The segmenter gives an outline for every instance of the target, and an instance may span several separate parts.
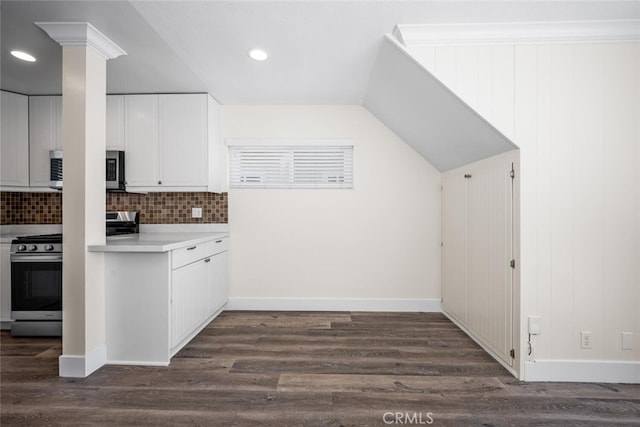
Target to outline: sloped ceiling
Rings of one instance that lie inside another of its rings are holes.
[[[364,106],[410,145],[436,168],[443,172],[514,149],[519,148],[470,107],[413,58],[392,36],[385,36],[374,64],[363,102]]]

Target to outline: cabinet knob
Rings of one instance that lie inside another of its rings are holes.
[[[158,185],[161,185],[162,183],[162,181],[158,181]]]

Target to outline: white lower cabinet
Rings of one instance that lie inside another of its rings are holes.
[[[187,338],[194,328],[208,317],[209,312],[207,304],[207,299],[202,295],[206,292],[207,270],[204,260],[200,260],[172,271],[171,311],[172,329],[171,347],[174,348]]]
[[[190,339],[190,335],[194,329],[204,322],[213,314],[220,310],[227,303],[227,261],[226,242],[223,238],[213,242],[198,246],[193,246],[180,251],[175,251],[173,262],[178,267],[172,270],[171,311],[171,348],[182,347],[185,340]],[[186,258],[186,265],[182,265],[185,261],[185,250],[193,252],[192,258]],[[179,258],[178,264],[175,259]],[[204,252],[205,256],[201,257]]]
[[[172,357],[220,313],[227,301],[227,238],[221,238],[167,252],[146,253],[134,252],[106,252],[106,306],[107,364],[167,365]]]

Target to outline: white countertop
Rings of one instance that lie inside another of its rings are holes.
[[[228,237],[230,233],[224,232],[143,232],[138,234],[132,235],[113,236],[107,237],[106,245],[89,245],[88,250],[92,252],[164,252],[213,240]]]

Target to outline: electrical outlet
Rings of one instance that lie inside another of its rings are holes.
[[[582,331],[581,334],[581,348],[584,349],[591,349],[592,347],[592,332],[590,331]]]
[[[631,332],[622,332],[622,350],[633,350],[633,333]]]
[[[529,316],[528,319],[528,333],[532,335],[537,335],[541,333],[541,316]]]
[[[200,207],[196,207],[198,208],[192,208],[192,218],[202,218],[202,208]]]

